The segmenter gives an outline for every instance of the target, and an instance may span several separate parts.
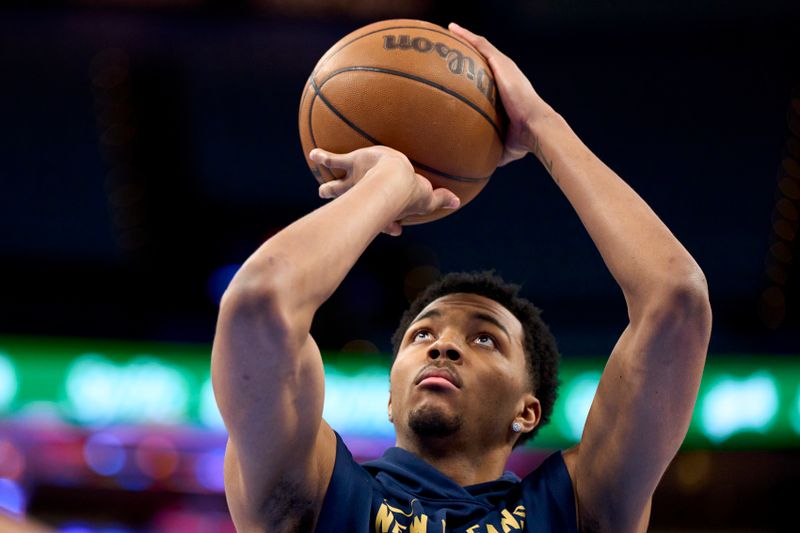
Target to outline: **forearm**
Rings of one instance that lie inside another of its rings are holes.
[[[579,216],[615,280],[620,285],[630,308],[633,302],[641,302],[649,296],[660,294],[662,289],[678,286],[702,287],[704,281],[700,268],[688,252],[640,196],[586,147],[560,115],[555,114],[536,122],[531,128],[530,149],[544,165]]]
[[[375,166],[348,192],[289,225],[262,245],[244,264],[231,284],[231,291],[237,288],[259,293],[265,292],[278,301],[282,312],[289,315],[293,327],[308,331],[315,312],[331,295],[372,240],[389,224],[396,219],[401,210],[404,192],[397,182],[391,178],[392,166]]]

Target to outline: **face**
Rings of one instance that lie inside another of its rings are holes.
[[[462,439],[493,442],[509,440],[512,421],[523,422],[523,432],[531,430],[538,421],[540,410],[538,401],[531,391],[523,344],[524,332],[521,323],[508,309],[491,299],[474,294],[454,293],[442,297],[430,303],[414,320],[406,331],[391,372],[389,411],[400,441],[406,437],[448,437],[457,435]]]

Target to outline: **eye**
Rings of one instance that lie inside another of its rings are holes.
[[[496,343],[495,338],[491,335],[485,333],[481,333],[476,337],[475,341],[480,345],[490,347],[495,347]]]
[[[413,342],[420,340],[426,340],[431,336],[431,332],[427,330],[423,329],[420,329],[413,334],[411,340]]]

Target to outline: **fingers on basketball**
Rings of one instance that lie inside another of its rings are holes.
[[[444,188],[440,188],[433,190],[431,202],[431,211],[434,211],[438,209],[457,209],[460,205],[460,201],[459,197],[449,190]]]
[[[319,196],[322,198],[335,198],[340,196],[352,186],[351,180],[343,179],[338,179],[336,180],[329,181],[321,185],[318,190]]]
[[[314,148],[309,154],[309,158],[316,163],[332,169],[338,169],[349,170],[352,165],[352,157],[350,153],[344,154],[337,154],[318,148]]]
[[[497,49],[484,37],[462,27],[455,23],[450,23],[448,29],[463,37],[488,59],[493,54],[497,53]]]

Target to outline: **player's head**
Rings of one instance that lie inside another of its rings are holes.
[[[399,433],[408,429],[418,434],[446,437],[465,428],[473,434],[467,438],[485,438],[492,442],[507,435],[513,421],[521,421],[525,427],[514,445],[518,445],[534,436],[540,427],[549,421],[557,393],[559,355],[554,338],[540,316],[541,311],[530,302],[518,295],[519,286],[507,283],[491,272],[449,273],[420,293],[404,314],[392,339],[395,359],[392,369],[391,415]],[[419,379],[432,369],[448,371],[458,387],[448,390],[446,384],[437,385],[435,378],[419,386]]]

